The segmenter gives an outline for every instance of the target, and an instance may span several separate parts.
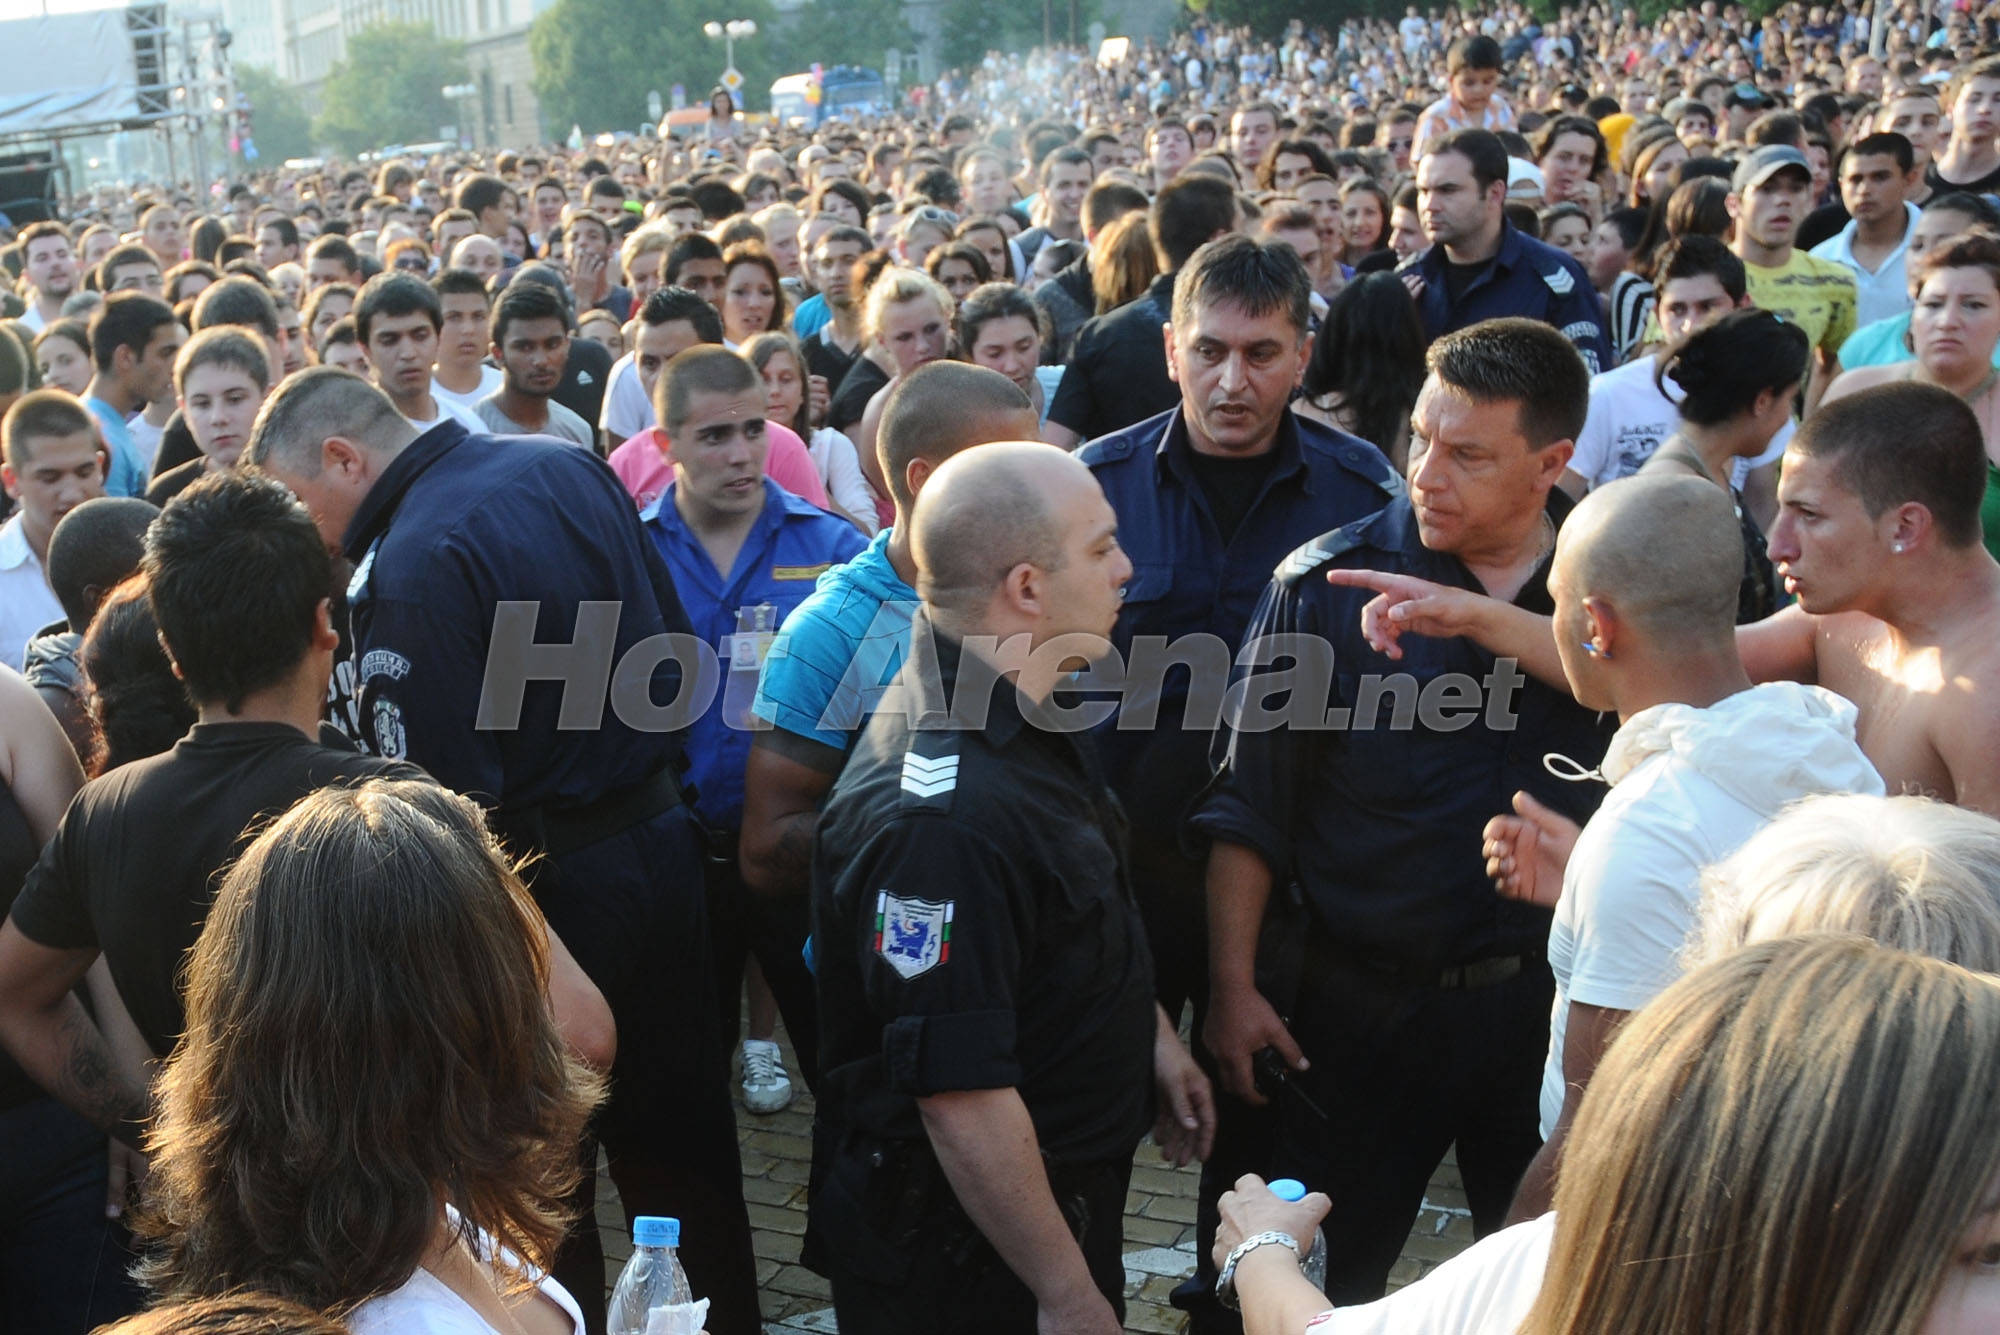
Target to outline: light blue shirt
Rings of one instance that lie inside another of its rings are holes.
[[[858,556],[821,576],[815,589],[785,621],[765,660],[753,708],[754,715],[787,731],[843,752],[875,708],[908,654],[912,616],[918,604],[917,593],[898,576],[885,554],[892,530],[884,529]]]
[[[105,484],[105,494],[116,497],[144,497],[148,486],[147,470],[139,457],[139,451],[122,414],[108,402],[94,396],[85,398],[84,402],[98,422],[110,453],[110,465]]]
[[[1912,315],[1906,310],[1901,315],[1862,326],[1843,343],[1839,351],[1840,364],[1843,370],[1864,366],[1885,365],[1915,360],[1915,355],[1906,341]],[[2000,345],[1996,345],[1992,360],[1993,367],[2000,368]]]
[[[1906,255],[1908,238],[1922,213],[1918,206],[1906,202],[1906,224],[1903,237],[1872,274],[1855,258],[1852,247],[1859,228],[1859,221],[1851,220],[1839,233],[1809,250],[1811,257],[1836,262],[1847,268],[1854,277],[1857,293],[1857,323],[1862,326],[1909,312],[1912,303],[1907,287]]]
[[[823,295],[815,294],[798,305],[792,317],[793,333],[802,341],[810,337],[831,321],[830,309]]]

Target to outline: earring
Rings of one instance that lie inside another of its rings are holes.
[[[1611,652],[1590,641],[1584,641],[1580,647],[1589,656],[1608,660],[1612,657]]]
[[[1906,545],[1899,542],[1892,545],[1892,551],[1896,554],[1903,554],[1906,550]]]

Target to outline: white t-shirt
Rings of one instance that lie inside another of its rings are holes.
[[[353,1335],[499,1335],[468,1302],[432,1273],[420,1266],[400,1288],[361,1303],[349,1315],[346,1322]],[[559,1307],[572,1322],[573,1335],[585,1335],[585,1321],[576,1300],[560,1283],[532,1266],[524,1266],[512,1251],[501,1247],[500,1254],[506,1264],[521,1269],[536,1282],[542,1295]],[[483,1257],[492,1255],[493,1239],[481,1230],[478,1249]],[[447,1207],[455,1223],[456,1211]]]
[[[1557,1216],[1551,1214],[1496,1232],[1444,1263],[1422,1279],[1374,1303],[1335,1309],[1311,1320],[1307,1335],[1514,1335],[1534,1303],[1544,1279]]]
[[[1848,700],[1818,687],[1778,681],[1738,692],[1706,708],[1668,703],[1637,712],[1615,734],[1600,769],[1612,789],[1583,829],[1568,861],[1549,939],[1548,958],[1557,983],[1541,1097],[1542,1135],[1551,1135],[1568,1092],[1562,1065],[1568,1010],[1573,1002],[1622,1012],[1637,1010],[1680,976],[1679,956],[1696,922],[1702,868],[1726,857],[1793,800],[1823,792],[1882,793],[1881,779],[1854,741],[1856,709]]]
[[[655,425],[653,407],[640,379],[633,353],[625,353],[610,367],[598,425],[615,441],[627,440]]]
[[[806,444],[817,472],[830,500],[859,523],[871,539],[879,530],[873,491],[860,467],[857,448],[845,434],[829,427],[822,427],[812,432]]]
[[[433,397],[442,402],[448,401],[471,412],[479,402],[499,390],[504,385],[504,371],[481,363],[480,369],[480,383],[471,393],[461,394],[446,387],[434,377],[432,387]]]
[[[498,1335],[497,1331],[478,1314],[469,1303],[430,1272],[420,1267],[402,1287],[362,1303],[346,1318],[353,1335]],[[575,1335],[585,1335],[584,1318],[574,1298],[553,1278],[542,1274],[539,1279],[540,1293],[561,1308],[571,1321]]]
[[[448,419],[456,421],[475,434],[489,434],[488,428],[474,412],[450,399],[434,395],[434,401],[439,411],[437,416],[428,420],[421,420],[405,416],[406,420],[421,433]]]
[[[1591,377],[1588,415],[1569,465],[1593,489],[1635,473],[1679,426],[1677,385],[1664,394],[1655,382],[1658,357],[1649,356]],[[1751,471],[1780,459],[1795,432],[1794,424],[1788,420],[1773,437],[1768,449],[1753,458],[1738,458],[1732,465],[1732,486],[1740,490]]]
[[[41,562],[35,556],[22,524],[22,516],[18,512],[0,528],[0,663],[19,671],[23,665],[25,646],[44,627],[64,619],[65,613],[47,581]]]

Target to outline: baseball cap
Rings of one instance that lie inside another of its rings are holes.
[[[1735,84],[1726,95],[1725,107],[1745,107],[1766,108],[1771,104],[1769,98],[1753,84],[1746,81]]]
[[[1795,168],[1810,179],[1811,167],[1805,156],[1798,149],[1783,145],[1766,145],[1754,149],[1739,161],[1732,178],[1732,190],[1739,194],[1751,188],[1762,184],[1775,174],[1788,168]]]

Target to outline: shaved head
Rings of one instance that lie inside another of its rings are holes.
[[[1673,639],[1704,647],[1719,641],[1731,643],[1745,561],[1742,534],[1730,496],[1721,488],[1697,477],[1633,476],[1595,490],[1581,502],[1560,531],[1555,558],[1558,582],[1576,600],[1598,599],[1610,605],[1620,617],[1654,641]]]
[[[947,459],[928,480],[914,507],[911,548],[918,568],[918,593],[926,605],[955,625],[974,623],[1012,570],[1025,563],[1049,572],[1059,571],[1066,560],[1062,510],[1079,487],[1094,491],[1098,485],[1087,467],[1057,447],[1025,440],[986,444]]]
[[[909,513],[914,500],[909,483],[909,464],[918,458],[937,466],[968,447],[1006,440],[1033,439],[1039,424],[1031,403],[1017,384],[997,371],[964,362],[940,360],[926,364],[901,378],[884,403],[876,447],[891,497],[900,513]]]

